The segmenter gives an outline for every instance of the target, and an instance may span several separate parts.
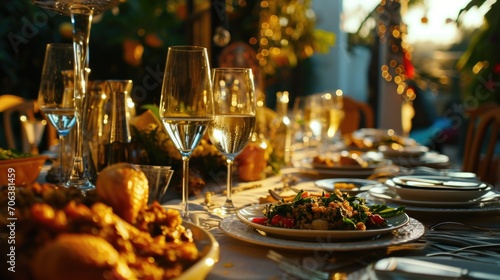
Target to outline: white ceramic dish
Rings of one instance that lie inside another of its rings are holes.
[[[445,189],[444,186],[436,186],[436,188],[430,187],[406,187],[396,183],[397,178],[386,180],[386,185],[401,198],[406,200],[430,202],[436,202],[440,203],[445,202],[467,202],[479,198],[492,189],[486,184],[480,183],[477,188],[465,190],[458,188],[451,188]]]
[[[475,179],[468,179],[456,178],[448,176],[416,175],[408,175],[406,176],[397,176],[389,180],[393,184],[398,185],[402,187],[410,188],[442,190],[460,190],[465,191],[478,190],[486,188],[491,185]]]
[[[404,199],[390,189],[386,186],[378,186],[370,189],[368,192],[370,195],[376,198],[399,205],[406,205],[422,207],[445,208],[466,208],[478,205],[485,202],[488,202],[495,198],[491,192],[486,192],[483,196],[473,200],[465,201],[440,201],[418,200]]]
[[[389,247],[388,246],[401,244],[415,240],[421,237],[425,232],[425,228],[422,223],[414,219],[410,218],[408,223],[404,226],[397,229],[387,234],[376,236],[372,238],[363,240],[336,242],[327,242],[319,237],[315,242],[307,241],[292,240],[263,235],[242,221],[236,215],[232,215],[223,219],[219,224],[219,228],[226,234],[236,239],[253,244],[264,246],[267,248],[272,248],[293,250],[306,251],[335,251],[344,252],[376,249]]]
[[[371,180],[352,178],[334,178],[332,179],[324,179],[315,181],[315,185],[325,190],[326,191],[331,192],[335,189],[339,189],[342,192],[346,192],[351,195],[355,195],[361,192],[366,191],[373,187],[382,184],[377,181]],[[336,188],[335,185],[339,183],[354,184],[355,188]]]
[[[357,195],[359,197],[365,198],[367,201],[375,203],[386,203],[391,206],[396,207],[401,205],[405,205],[405,210],[412,213],[419,213],[427,215],[433,215],[438,212],[447,215],[461,215],[459,216],[474,214],[472,215],[491,213],[498,213],[500,210],[500,201],[498,201],[500,194],[491,191],[481,197],[479,203],[475,202],[472,204],[464,204],[462,203],[458,205],[454,204],[450,206],[441,204],[436,204],[432,203],[430,204],[417,201],[409,201],[403,200],[402,203],[400,198],[385,187],[381,187],[387,191],[373,195],[369,192],[364,192]]]
[[[409,217],[404,213],[393,217],[387,218],[388,227],[378,229],[360,230],[310,230],[292,229],[272,227],[259,224],[252,222],[253,218],[260,217],[264,217],[263,212],[265,205],[257,205],[255,206],[250,206],[239,210],[236,215],[241,221],[253,228],[269,235],[287,239],[315,241],[320,238],[334,242],[346,240],[364,239],[388,233],[403,226],[409,222]]]
[[[379,152],[381,152],[384,156],[384,157],[392,159],[393,158],[419,158],[429,151],[428,147],[418,145],[412,146],[405,146],[397,145],[397,148],[392,147],[394,146],[388,145],[382,145],[378,147]]]
[[[182,273],[179,277],[175,278],[177,280],[205,279],[212,269],[215,264],[219,260],[220,248],[218,243],[213,236],[207,231],[198,226],[197,226],[192,223],[183,221],[183,226],[192,232],[194,241],[198,249],[202,256],[197,262]]]
[[[304,159],[294,162],[294,167],[298,168],[299,172],[310,175],[326,175],[331,177],[346,178],[366,178],[373,174],[377,172],[386,172],[390,174],[394,174],[399,171],[399,167],[392,165],[390,161],[383,161],[383,163],[379,165],[375,168],[372,167],[366,168],[359,167],[354,169],[338,168],[317,168],[313,167],[311,163],[312,159]]]
[[[450,160],[448,156],[434,152],[425,152],[422,156],[414,157],[390,157],[390,159],[394,164],[406,167],[411,167],[424,166],[436,168],[447,168],[450,164]]]

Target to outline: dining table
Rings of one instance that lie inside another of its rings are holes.
[[[500,279],[500,191],[491,187],[488,193],[492,196],[480,203],[448,206],[446,202],[441,205],[434,203],[420,205],[401,203],[397,200],[374,196],[368,190],[354,194],[367,200],[367,204],[380,203],[393,207],[404,206],[408,219],[403,226],[372,236],[353,239],[349,238],[331,239],[321,237],[304,239],[300,237],[275,235],[258,230],[242,221],[242,213],[259,211],[261,206],[273,201],[270,191],[285,196],[292,196],[301,191],[318,194],[327,191],[318,185],[318,181],[346,177],[346,181],[357,180],[355,174],[311,172],[312,168],[306,168],[298,162],[310,157],[309,153],[298,150],[294,153],[295,165],[283,167],[278,173],[257,181],[239,183],[236,177],[232,192],[233,203],[240,209],[238,214],[220,214],[216,207],[223,204],[226,197],[223,192],[224,184],[208,183],[205,191],[189,198],[190,217],[193,222],[214,236],[220,247],[220,256],[205,279],[212,280],[231,279],[412,279],[408,274],[394,274],[400,272],[390,270],[383,262],[390,260],[423,260],[436,264],[445,264],[461,268],[459,279]],[[376,187],[385,188],[387,179],[404,175],[438,175],[442,177],[451,172],[456,172],[457,168],[450,165],[438,169],[401,166],[389,164],[372,171],[370,175],[362,174],[358,177],[369,177],[381,184]],[[436,270],[424,266],[411,274],[415,279],[431,278],[428,274]],[[181,201],[177,197],[162,201],[164,207],[181,210]],[[481,275],[465,275],[476,268]],[[378,265],[376,277],[369,277]],[[415,278],[415,273],[424,273]],[[413,262],[410,267],[416,267]]]

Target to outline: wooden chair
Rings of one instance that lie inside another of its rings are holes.
[[[14,149],[19,151],[37,153],[32,148],[28,140],[28,137],[25,131],[22,127],[20,116],[26,116],[27,120],[32,121],[36,121],[36,115],[39,111],[36,100],[28,100],[12,95],[3,95],[0,99],[0,103],[6,102],[9,105],[2,106],[0,111],[3,115],[3,124],[4,132],[8,149]],[[57,137],[55,129],[51,125],[46,125],[47,148],[57,143]],[[18,142],[19,140],[22,146],[18,147]],[[20,132],[20,140],[18,135]]]
[[[482,180],[490,183],[495,184],[498,178],[497,171],[497,167],[498,163],[495,159],[495,151],[497,143],[499,139],[500,127],[500,106],[493,104],[486,104],[469,113],[469,122],[467,130],[462,167],[463,171],[475,172],[478,177]]]
[[[344,135],[349,134],[360,128],[374,128],[375,123],[375,119],[373,110],[369,104],[356,100],[350,97],[343,95],[343,101],[344,119],[340,126],[340,130]]]

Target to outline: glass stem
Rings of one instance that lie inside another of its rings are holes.
[[[64,167],[63,169],[64,163],[64,155],[65,149],[64,136],[60,135],[59,136],[59,166],[60,164],[59,184],[64,186],[65,184]]]
[[[188,201],[189,187],[189,156],[182,156],[183,166],[182,195],[182,216],[184,220],[190,220],[189,213]]]
[[[89,180],[83,157],[83,128],[84,128],[82,115],[83,113],[83,107],[86,90],[87,80],[86,70],[88,62],[88,47],[93,11],[88,7],[76,4],[71,7],[71,19],[73,26],[73,45],[75,58],[74,69],[74,88],[74,92],[76,115],[76,123],[75,127],[76,131],[75,144],[75,154],[73,160],[73,164],[67,185],[76,187],[82,190],[89,190],[95,188]]]
[[[224,205],[225,208],[234,208],[234,206],[232,200],[232,173],[233,163],[233,159],[228,157],[226,161],[227,163],[227,175],[226,194],[226,201]]]

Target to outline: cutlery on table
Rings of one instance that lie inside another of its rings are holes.
[[[432,187],[436,186],[441,187],[447,187],[467,189],[475,189],[480,188],[483,184],[485,188],[487,185],[482,183],[476,182],[471,181],[471,182],[455,180],[440,180],[428,179],[416,177],[408,177],[404,178],[397,178],[397,180],[392,180],[399,185],[403,184],[409,186],[428,187]]]

